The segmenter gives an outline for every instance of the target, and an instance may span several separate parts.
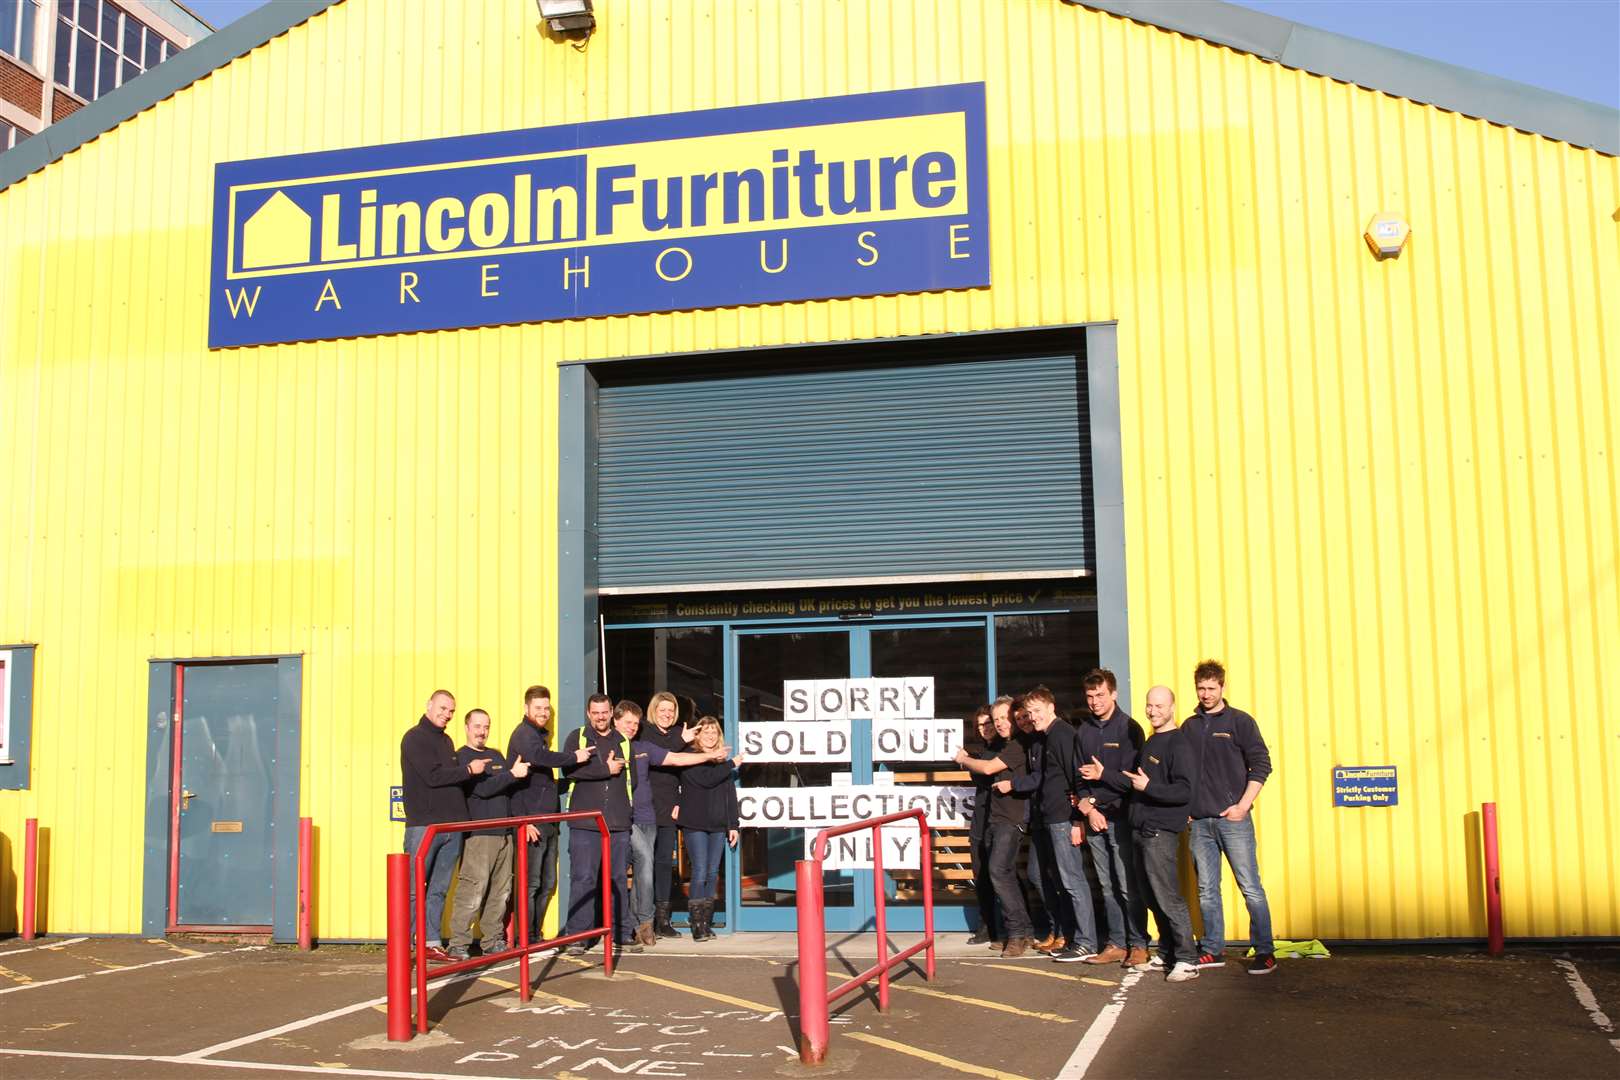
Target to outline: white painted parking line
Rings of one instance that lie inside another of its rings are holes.
[[[1595,1026],[1606,1035],[1615,1036],[1616,1026],[1602,1009],[1593,992],[1581,976],[1575,963],[1569,960],[1559,959],[1554,961],[1555,965],[1563,969],[1565,978],[1580,1005],[1585,1009]],[[1608,1041],[1616,1051],[1620,1053],[1620,1038],[1611,1037]]]
[[[219,956],[242,952],[263,950],[264,946],[245,946],[240,948],[216,952],[192,954],[139,964],[113,968],[68,976],[0,989],[0,995],[40,989],[93,977],[110,975],[164,965],[201,959],[211,956]]]
[[[1072,1054],[1057,1075],[1057,1080],[1080,1080],[1084,1077],[1114,1026],[1123,1008],[1128,991],[1141,979],[1142,973],[1134,970],[1125,975],[1118,989],[1090,1025]]]
[[[175,1061],[198,1062],[213,1055],[292,1032],[386,1003],[388,998],[384,995],[220,1043],[176,1057]],[[463,972],[430,980],[429,990],[456,982],[478,980],[486,974],[515,968],[519,961],[512,961],[488,969]],[[415,1075],[411,1074],[377,1074],[382,1075]],[[414,1026],[414,1011],[411,1020]],[[355,1070],[340,1070],[349,1073]]]
[[[195,1058],[190,1056],[157,1056],[0,1048],[0,1055],[15,1055],[44,1058],[163,1063],[168,1064],[295,1073],[393,1078],[404,1080],[510,1080],[512,1078],[470,1074],[451,1074],[371,1069],[343,1066],[322,1066]]]
[[[88,940],[88,937],[80,936],[53,942],[49,942],[1,952],[0,957],[11,956],[34,951],[53,951],[74,944]]]

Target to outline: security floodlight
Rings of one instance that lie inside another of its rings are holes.
[[[537,0],[542,19],[546,20],[552,31],[567,34],[580,33],[589,34],[594,28],[595,22],[591,0]]]

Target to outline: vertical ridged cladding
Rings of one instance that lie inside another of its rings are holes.
[[[15,836],[25,815],[51,828],[50,923],[61,930],[137,930],[145,663],[148,657],[305,652],[303,807],[321,829],[316,931],[332,938],[382,933],[379,855],[400,840],[385,816],[399,733],[437,683],[490,710],[504,740],[524,686],[555,673],[556,361],[1118,320],[1133,681],[1169,683],[1190,703],[1192,664],[1209,654],[1230,664],[1230,698],[1259,717],[1278,767],[1258,810],[1261,856],[1279,934],[1332,937],[1475,936],[1484,928],[1473,810],[1499,802],[1510,935],[1620,934],[1620,736],[1604,721],[1602,674],[1620,653],[1617,328],[1600,297],[1620,295],[1616,159],[1284,68],[1183,36],[1049,0],[850,0],[846,3],[613,0],[584,48],[542,37],[531,3],[348,0],[0,194],[0,494],[7,573],[0,577],[0,640],[39,642],[33,789],[0,793],[0,828]],[[988,84],[993,288],[969,292],[806,303],[211,352],[204,348],[212,164],[224,160],[504,129],[981,79]],[[1334,764],[1397,764],[1403,789],[1395,810],[1332,810],[1329,771]],[[1387,209],[1412,222],[1412,244],[1397,260],[1373,261],[1360,238],[1368,217]],[[1233,935],[1248,931],[1235,893],[1227,895]]]

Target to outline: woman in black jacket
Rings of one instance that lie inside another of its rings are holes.
[[[714,938],[711,927],[719,865],[725,846],[735,846],[738,840],[739,814],[731,760],[687,767],[680,775],[681,791],[676,814],[690,862],[689,920],[694,942]],[[712,752],[723,745],[721,722],[713,716],[705,716],[697,722],[694,746],[700,752]]]

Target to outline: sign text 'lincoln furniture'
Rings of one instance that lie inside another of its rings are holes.
[[[615,315],[969,288],[990,284],[984,83],[972,83],[604,121],[219,163],[215,175],[209,345],[214,348]]]

